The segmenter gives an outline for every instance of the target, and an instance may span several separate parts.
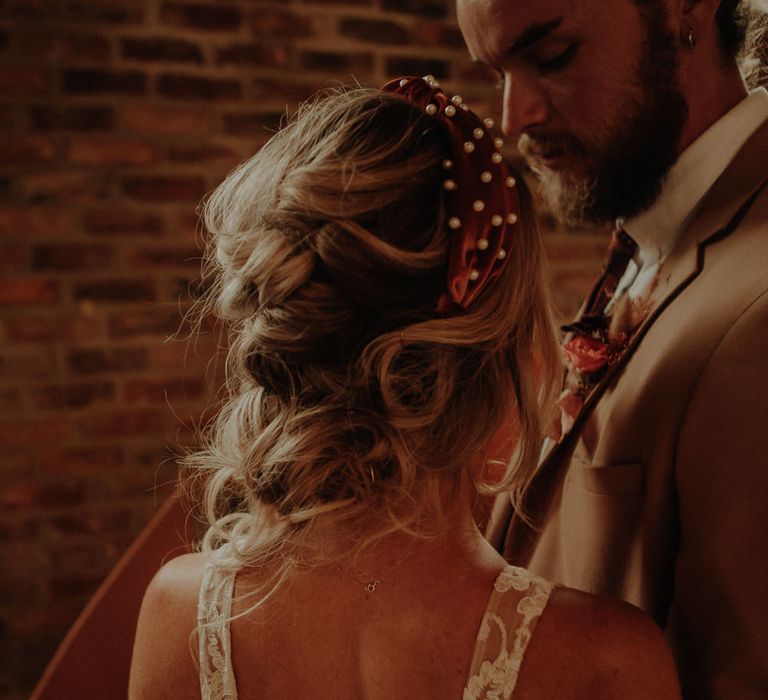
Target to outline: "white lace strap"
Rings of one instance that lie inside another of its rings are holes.
[[[214,564],[209,563],[205,569],[199,593],[197,626],[199,641],[200,683],[202,700],[236,700],[237,696],[231,656],[230,633],[230,621],[232,597],[236,571],[218,569]]]
[[[550,597],[553,587],[551,583],[521,568],[509,566],[497,576],[478,634],[468,681],[463,694],[463,700],[509,700],[516,686],[522,661],[536,624]],[[504,604],[506,595],[510,590],[526,593],[509,611]]]

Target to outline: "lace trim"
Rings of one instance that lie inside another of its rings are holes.
[[[205,569],[199,595],[197,626],[199,640],[200,684],[202,700],[237,700],[237,693],[231,661],[230,633],[229,621],[235,572],[222,572],[212,564],[208,564]]]
[[[494,585],[494,593],[483,617],[477,639],[475,657],[472,664],[471,675],[463,692],[463,700],[509,700],[517,683],[520,667],[536,621],[543,611],[549,599],[553,587],[551,583],[521,568],[507,567],[498,577]],[[509,633],[505,621],[496,611],[503,595],[511,589],[521,592],[531,590],[530,594],[521,598],[515,610],[523,617],[515,631],[511,650],[509,646]],[[495,659],[483,659],[493,627],[498,629],[500,640],[499,651]]]

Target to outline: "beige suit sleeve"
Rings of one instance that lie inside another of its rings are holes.
[[[685,698],[728,700],[749,700],[768,697],[768,443],[768,291],[746,309],[722,339],[694,390],[678,444],[676,474],[679,502],[680,535],[679,552],[675,573],[675,594],[668,625],[669,636],[678,656]]]

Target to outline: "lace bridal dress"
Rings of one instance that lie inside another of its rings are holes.
[[[500,573],[496,579],[478,632],[468,679],[461,700],[508,700],[513,695],[523,657],[537,621],[548,602],[553,585],[521,568],[509,566]],[[201,584],[198,612],[198,623],[201,695],[203,700],[236,700],[237,692],[231,660],[229,620],[236,572],[220,569],[208,564]]]

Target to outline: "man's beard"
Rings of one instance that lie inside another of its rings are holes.
[[[676,160],[680,138],[688,116],[687,104],[679,88],[679,61],[674,37],[667,26],[660,7],[654,12],[649,11],[645,18],[647,31],[638,68],[636,82],[640,92],[636,99],[627,101],[624,113],[618,115],[619,122],[613,124],[613,135],[600,150],[585,174],[578,174],[535,167],[535,157],[532,166],[541,181],[541,193],[555,215],[569,225],[588,225],[614,221],[620,217],[631,217],[643,211],[655,201],[661,190],[665,176]],[[519,146],[524,155],[558,152],[579,160],[586,160],[590,154],[586,145],[572,134],[522,136]]]

